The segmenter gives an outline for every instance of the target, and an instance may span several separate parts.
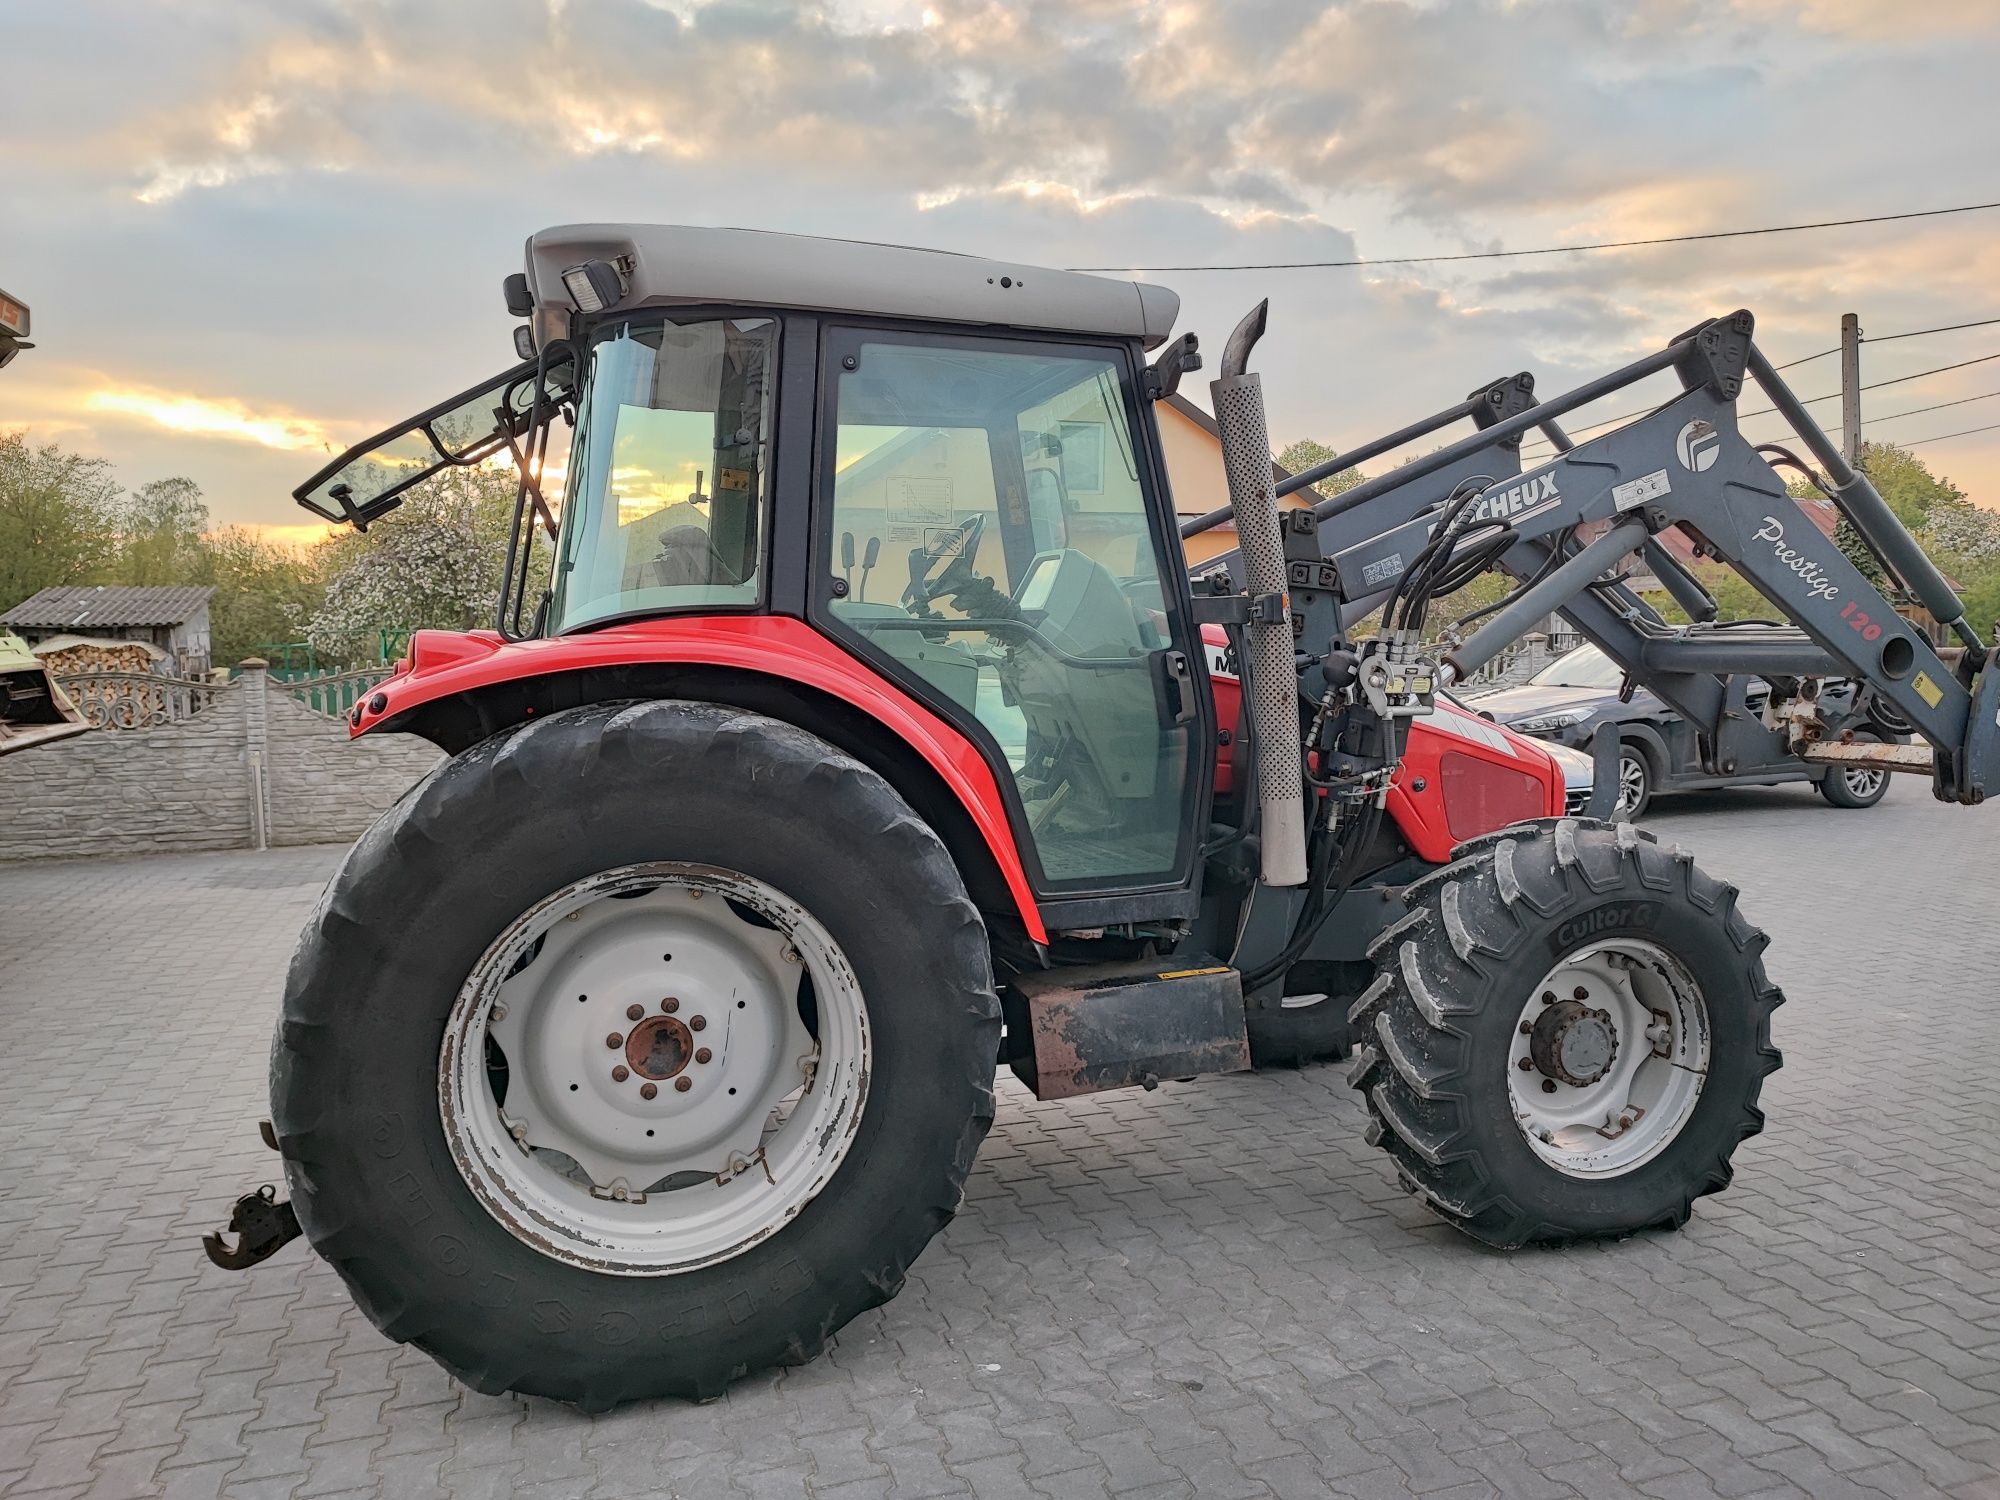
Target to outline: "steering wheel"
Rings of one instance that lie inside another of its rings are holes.
[[[938,597],[950,595],[976,581],[971,566],[984,530],[985,518],[984,512],[974,512],[921,547],[912,549],[909,556],[910,582],[903,595],[905,606],[921,607]],[[947,558],[950,558],[934,582],[931,573]]]

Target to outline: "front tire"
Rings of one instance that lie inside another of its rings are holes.
[[[1286,977],[1284,998],[1276,1004],[1246,1007],[1245,1021],[1252,1068],[1301,1068],[1316,1062],[1344,1059],[1351,1051],[1353,1034],[1348,1012],[1354,1000],[1372,978],[1373,966],[1364,962],[1311,960],[1296,964]]]
[[[896,1295],[909,1264],[956,1210],[973,1156],[991,1121],[999,1018],[983,924],[941,842],[882,778],[824,742],[773,719],[712,705],[659,701],[586,706],[490,739],[440,767],[364,834],[330,885],[294,956],[272,1065],[273,1114],[300,1223],[381,1331],[422,1348],[476,1389],[543,1395],[597,1409],[647,1395],[711,1396],[753,1368],[810,1360],[849,1318]]]
[[[1371,1111],[1370,1139],[1389,1153],[1403,1182],[1457,1229],[1496,1247],[1615,1236],[1686,1223],[1694,1199],[1729,1184],[1733,1151],[1764,1123],[1757,1102],[1763,1078],[1781,1064],[1770,1037],[1770,1015],[1783,998],[1763,972],[1764,935],[1739,915],[1735,890],[1702,874],[1683,851],[1663,849],[1635,828],[1565,819],[1513,827],[1461,847],[1457,860],[1406,890],[1407,915],[1377,938],[1378,978],[1353,1008],[1357,1037],[1366,1043],[1351,1075]]]

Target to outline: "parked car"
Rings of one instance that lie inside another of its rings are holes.
[[[1518,732],[1586,751],[1601,723],[1616,722],[1622,739],[1615,818],[1638,819],[1656,795],[1696,789],[1812,781],[1832,806],[1863,809],[1880,801],[1886,790],[1887,772],[1858,768],[1832,770],[1802,762],[1788,751],[1783,734],[1770,731],[1765,755],[1745,759],[1734,776],[1710,776],[1701,765],[1693,729],[1669,705],[1641,686],[1622,699],[1623,670],[1594,645],[1585,644],[1563,654],[1522,684],[1465,696],[1466,706]],[[1892,726],[1857,706],[1853,683],[1828,682],[1822,692],[1823,713],[1837,728],[1853,727],[1857,738],[1900,740]],[[1754,678],[1745,685],[1744,708],[1760,714],[1769,695],[1769,685]]]

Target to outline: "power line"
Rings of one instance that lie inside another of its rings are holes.
[[[1859,388],[1863,391],[1879,389],[1912,381],[1932,375],[1991,361],[2000,358],[2000,351],[1985,356],[1865,385]],[[1572,437],[1594,432],[1649,414],[1659,407],[1655,406],[1628,412],[1584,427],[1570,429]],[[1801,405],[1811,405],[1839,399],[1841,393],[1836,392],[1809,398],[1801,398]],[[1738,421],[1775,413],[1778,408],[1772,407],[1738,414]],[[1921,330],[1917,332],[1933,332],[1942,330]],[[1886,421],[1894,418],[1885,417],[1876,420]],[[1891,337],[1915,336],[1911,334]],[[1937,408],[1920,408],[1926,410]]]
[[[1217,265],[1079,266],[1066,268],[1073,271],[1162,273],[1351,268],[1367,266],[1407,265],[1501,259],[1578,252],[1600,251],[1809,231],[1953,215],[2000,208],[2000,201],[1837,220],[1697,233],[1612,242],[1593,242],[1511,250],[1347,260],[1241,263]]]
[[[1968,435],[2000,429],[2000,423],[1996,423],[1917,440],[1897,446],[1914,448]]]
[[[2000,396],[2000,391],[1994,391],[1975,396],[1867,419],[1871,425],[1896,420],[1908,416],[1967,404]]]
[[[1893,341],[1925,335],[2000,324],[2000,318],[1992,318],[1874,337],[1863,336],[1862,343]]]
[[[1940,373],[2000,359],[2000,351],[1984,356],[1861,386],[1859,390],[1864,392],[1909,382]],[[1805,399],[1800,403],[1806,405],[1840,399],[1841,392]],[[1740,414],[1738,420],[1746,420],[1751,417],[1774,413],[1778,409],[1774,407]]]

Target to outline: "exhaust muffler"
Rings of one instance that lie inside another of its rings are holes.
[[[1292,887],[1304,884],[1308,876],[1298,703],[1298,685],[1287,593],[1287,575],[1260,375],[1245,369],[1251,350],[1266,328],[1268,300],[1251,309],[1230,335],[1211,392],[1252,616],[1247,627],[1251,673],[1250,724],[1256,739],[1261,825],[1262,882],[1269,886]]]

